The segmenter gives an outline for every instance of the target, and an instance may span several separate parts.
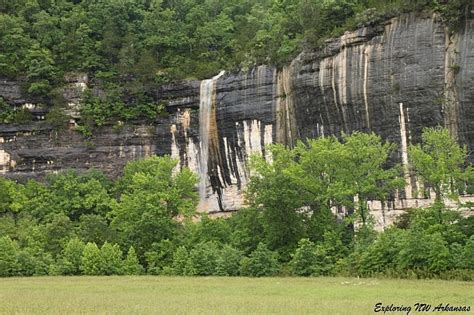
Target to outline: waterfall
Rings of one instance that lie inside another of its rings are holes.
[[[201,81],[200,90],[199,134],[200,136],[200,158],[199,173],[200,177],[199,188],[199,192],[201,203],[207,198],[206,191],[208,184],[208,173],[209,151],[209,140],[210,118],[212,111],[213,103],[215,102],[216,84],[217,80],[225,73],[222,70],[219,74],[210,79]]]
[[[292,73],[291,65],[288,67],[284,67],[277,75],[277,99],[276,108],[277,112],[276,123],[277,132],[276,136],[277,142],[282,143],[291,147],[295,144],[296,136],[296,125],[293,100]]]

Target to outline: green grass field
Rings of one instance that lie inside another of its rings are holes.
[[[343,278],[230,278],[208,277],[188,278],[144,276],[140,277],[58,277],[8,278],[0,279],[0,314],[374,314],[375,303],[412,305],[418,302],[433,304],[433,307],[441,303],[453,305],[469,305],[474,310],[474,283],[450,281],[368,279]],[[446,312],[429,312],[433,314],[451,314]],[[400,313],[388,312],[385,314],[404,314]],[[412,310],[411,314],[421,314]]]

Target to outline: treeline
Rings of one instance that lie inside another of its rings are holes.
[[[429,9],[441,12],[446,22],[456,28],[470,11],[471,0],[454,0],[442,5],[436,0],[282,0],[277,1],[269,0],[188,0],[184,1],[166,0],[83,1],[79,0],[5,0],[0,2],[0,75],[13,78],[24,77],[28,80],[25,88],[30,94],[38,96],[55,96],[54,87],[61,85],[65,73],[87,73],[97,81],[128,82],[125,87],[132,96],[153,85],[188,78],[207,78],[223,69],[244,69],[260,64],[282,65],[297,54],[304,46],[315,47],[329,36],[341,35],[343,31],[378,22],[401,13],[416,10]]]
[[[0,182],[0,276],[63,275],[109,275],[118,274],[256,276],[288,275],[305,276],[327,275],[407,277],[474,280],[474,216],[465,217],[444,207],[443,200],[473,188],[472,167],[465,164],[467,153],[442,129],[426,129],[422,144],[409,148],[413,170],[438,196],[434,205],[427,209],[413,209],[401,216],[393,226],[380,233],[375,232],[367,203],[371,199],[387,200],[405,185],[401,168],[387,164],[394,147],[373,134],[356,133],[340,138],[322,138],[299,143],[293,150],[276,145],[269,148],[272,153],[272,163],[255,156],[251,164],[252,174],[247,193],[249,206],[227,218],[211,219],[205,214],[198,216],[195,211],[198,199],[195,189],[198,177],[187,169],[173,172],[177,162],[168,157],[154,157],[128,163],[122,175],[113,182],[99,172],[93,171],[80,174],[70,171],[48,176],[44,182],[31,181],[22,184],[2,178]],[[344,218],[337,218],[331,210],[340,205],[353,212]]]
[[[63,111],[68,105],[62,93],[66,78],[73,78],[78,74],[87,74],[92,88],[84,93],[81,108],[81,122],[77,130],[87,137],[91,137],[94,127],[113,122],[119,127],[122,122],[131,120],[154,121],[158,115],[166,115],[165,104],[157,104],[154,100],[155,90],[161,85],[185,79],[202,79],[211,77],[223,69],[232,71],[245,70],[260,64],[283,66],[305,48],[314,48],[323,44],[325,39],[362,26],[378,23],[404,12],[427,10],[439,12],[445,22],[455,31],[461,27],[463,20],[469,16],[472,6],[471,0],[454,0],[441,4],[436,0],[245,0],[122,0],[89,1],[73,0],[2,0],[0,4],[0,78],[20,79],[22,89],[32,102],[48,108],[47,122],[55,128],[65,127],[68,120]],[[5,102],[0,97],[0,123],[22,123],[30,121],[34,118],[28,110]]]

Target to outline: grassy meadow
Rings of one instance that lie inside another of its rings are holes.
[[[469,305],[474,309],[474,283],[466,282],[431,280],[400,280],[378,279],[336,278],[241,278],[219,277],[169,277],[147,276],[126,277],[56,277],[6,278],[0,279],[0,314],[374,314],[375,303],[412,305],[417,302],[433,304],[433,308],[440,303],[455,305]],[[409,314],[418,314],[414,310]]]

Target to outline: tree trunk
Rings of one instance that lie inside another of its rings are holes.
[[[366,226],[366,219],[367,221],[366,212],[366,203],[365,199],[360,196],[359,197],[359,210],[363,225],[364,226]]]

